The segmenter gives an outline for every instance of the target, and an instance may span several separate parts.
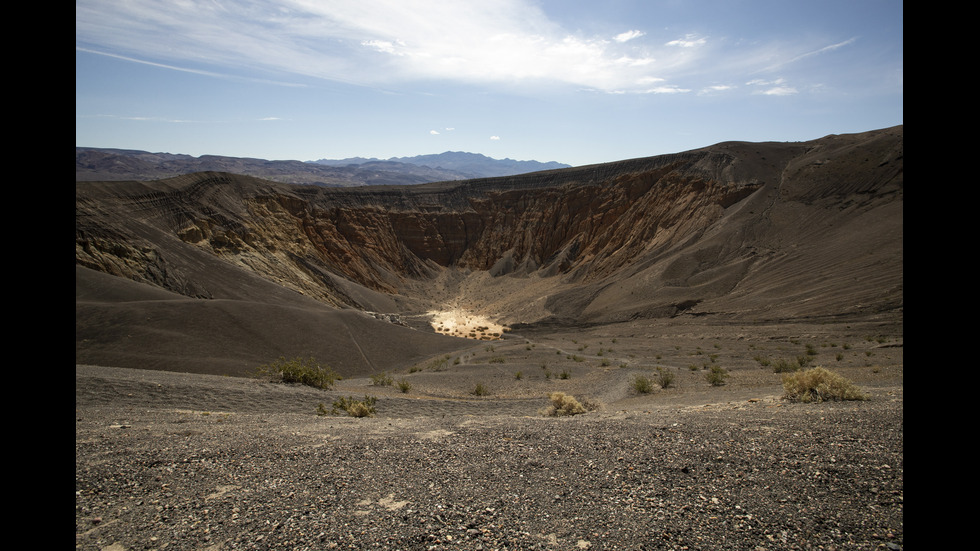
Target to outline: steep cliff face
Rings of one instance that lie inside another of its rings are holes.
[[[76,183],[76,264],[194,297],[215,298],[246,292],[223,284],[212,271],[233,268],[334,306],[372,309],[396,296],[416,306],[459,294],[464,287],[428,292],[425,285],[448,271],[493,275],[495,296],[478,297],[500,317],[516,323],[551,319],[601,321],[695,313],[709,301],[727,296],[753,297],[757,312],[770,284],[757,268],[834,234],[835,243],[854,243],[847,231],[875,218],[886,251],[892,306],[901,296],[902,128],[795,144],[728,143],[681,154],[510,177],[399,187],[332,189],[286,185],[222,173],[203,173],[154,182]],[[504,312],[507,296],[533,287],[546,305],[527,320]],[[845,264],[868,253],[831,244],[813,248],[825,263],[836,255]],[[792,276],[782,284],[796,287],[808,281],[805,271],[789,263]],[[720,301],[715,307],[734,310],[738,303]],[[758,281],[759,289],[744,288],[745,281]]]

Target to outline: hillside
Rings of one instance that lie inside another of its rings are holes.
[[[610,326],[623,335],[652,324],[696,322],[704,326],[763,327],[784,324],[873,324],[900,333],[903,319],[903,126],[796,143],[727,142],[684,153],[512,176],[406,186],[339,188],[293,185],[224,172],[202,172],[153,181],[76,182],[76,363],[237,374],[279,355],[316,355],[349,375],[403,368],[432,356],[471,346],[473,341],[439,334],[435,312],[448,312],[521,331],[558,332]]]

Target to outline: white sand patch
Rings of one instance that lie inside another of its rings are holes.
[[[505,326],[494,321],[487,317],[464,310],[457,309],[449,310],[435,310],[427,313],[432,318],[431,324],[436,332],[446,335],[481,340],[495,340],[501,338],[505,330]]]

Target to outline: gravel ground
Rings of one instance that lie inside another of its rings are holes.
[[[331,393],[244,379],[76,366],[76,549],[145,549],[511,549],[740,549],[901,549],[903,545],[903,401],[901,385],[870,388],[871,401],[791,405],[775,397],[681,406],[659,406],[656,400],[565,418],[548,418],[536,413],[545,403],[532,400],[382,400],[375,418],[318,416],[308,407],[311,399],[330,403]]]

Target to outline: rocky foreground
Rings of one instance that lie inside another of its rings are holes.
[[[541,400],[381,399],[374,417],[316,416],[311,404],[330,401],[340,394],[236,378],[76,366],[76,549],[484,549],[738,549],[902,549],[904,537],[903,394],[901,384],[869,387],[870,401],[792,405],[765,391],[757,399],[664,405],[655,399],[562,419],[540,416]]]

